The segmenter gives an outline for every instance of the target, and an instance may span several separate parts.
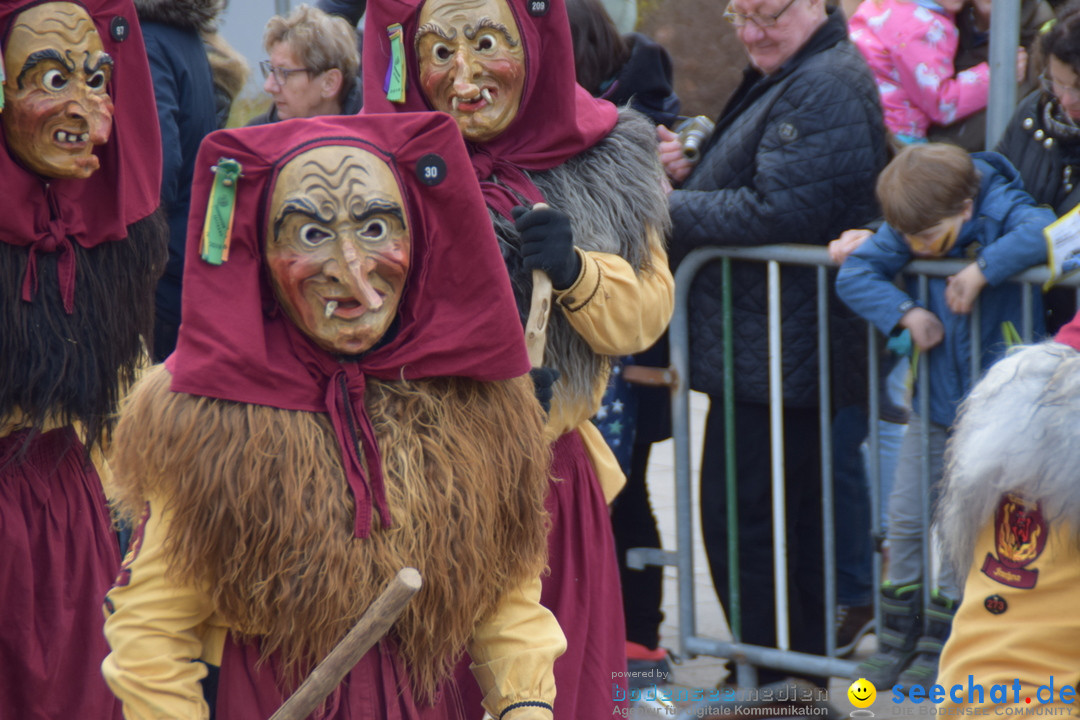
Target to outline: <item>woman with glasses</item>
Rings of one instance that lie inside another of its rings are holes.
[[[259,125],[287,119],[325,115],[356,115],[362,104],[362,88],[359,76],[360,61],[355,30],[343,19],[306,5],[301,5],[286,16],[273,16],[268,23],[264,35],[264,46],[270,58],[259,63],[264,79],[263,89],[273,97],[273,103],[267,111],[250,121],[248,125]]]
[[[1080,201],[1080,76],[1080,2],[1074,0],[1059,12],[1058,20],[1039,42],[1045,63],[1040,89],[1025,97],[1018,106],[996,150],[1007,157],[1019,170],[1026,190],[1040,203],[1050,206],[1059,217],[1074,208]],[[1046,294],[1048,328],[1053,332],[1070,319],[1076,310],[1075,291],[1067,288],[1056,288]]]

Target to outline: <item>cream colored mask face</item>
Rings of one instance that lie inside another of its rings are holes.
[[[113,60],[107,53],[89,15],[78,4],[53,2],[35,6],[19,14],[13,24],[4,50],[6,107],[0,115],[8,149],[25,167],[41,176],[53,178],[86,178],[98,169],[100,162],[93,154],[94,147],[108,142],[112,127],[113,107],[107,88],[113,69]]]
[[[365,150],[342,146],[324,146],[302,153],[287,163],[280,173],[272,194],[266,254],[275,294],[290,319],[322,349],[341,355],[355,355],[370,349],[387,332],[396,314],[410,267],[411,240],[400,190],[389,165]]]
[[[495,138],[505,130],[517,115],[525,82],[525,55],[519,29],[509,7],[504,0],[427,0],[421,12],[416,37],[416,49],[419,62],[420,84],[425,96],[434,109],[449,113],[456,121],[464,137],[469,141],[481,143]]]

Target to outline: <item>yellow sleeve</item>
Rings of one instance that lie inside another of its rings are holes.
[[[471,669],[484,695],[483,706],[496,718],[510,706],[523,701],[537,701],[552,705],[555,695],[553,663],[566,649],[565,636],[551,612],[540,604],[541,583],[539,577],[531,579],[504,595],[496,611],[475,630],[467,648],[473,660]],[[522,707],[507,714],[504,720],[520,717],[552,718],[548,710]]]
[[[105,604],[105,634],[112,650],[102,663],[103,675],[122,705],[126,720],[207,720],[209,709],[203,698],[200,680],[207,674],[204,665],[193,661],[204,656],[203,626],[213,613],[209,595],[196,588],[177,584],[165,578],[164,542],[168,529],[168,518],[160,504],[148,503],[141,538],[137,528],[131,549],[115,586],[107,593]]]
[[[577,250],[582,261],[582,270],[572,287],[555,293],[556,301],[574,329],[587,341],[593,351],[603,355],[627,355],[643,351],[656,342],[666,329],[674,309],[674,279],[668,267],[668,259],[655,230],[650,230],[651,268],[638,274],[626,260],[615,254]]]

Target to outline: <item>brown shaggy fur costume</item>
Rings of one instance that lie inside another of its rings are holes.
[[[117,429],[113,457],[120,507],[131,518],[152,498],[173,514],[167,553],[175,581],[206,586],[220,615],[242,638],[261,637],[262,659],[280,651],[287,688],[333,647],[401,566],[418,567],[425,585],[393,628],[419,700],[431,701],[440,682],[448,676],[478,622],[493,611],[501,593],[543,570],[546,560],[546,516],[543,510],[550,453],[541,440],[543,420],[528,377],[494,383],[447,377],[413,382],[368,380],[366,403],[382,455],[393,528],[381,529],[375,514],[370,539],[353,538],[354,503],[346,483],[332,426],[326,416],[170,392],[170,374],[159,366],[134,388]]]

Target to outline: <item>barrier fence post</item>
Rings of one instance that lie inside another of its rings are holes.
[[[824,594],[826,646],[826,655],[833,657],[836,653],[836,613],[829,610],[837,605],[837,591],[836,587],[837,569],[836,565],[834,476],[832,423],[830,362],[828,273],[825,265],[819,265],[816,272],[818,340],[819,421],[820,426],[821,481],[824,576]]]

